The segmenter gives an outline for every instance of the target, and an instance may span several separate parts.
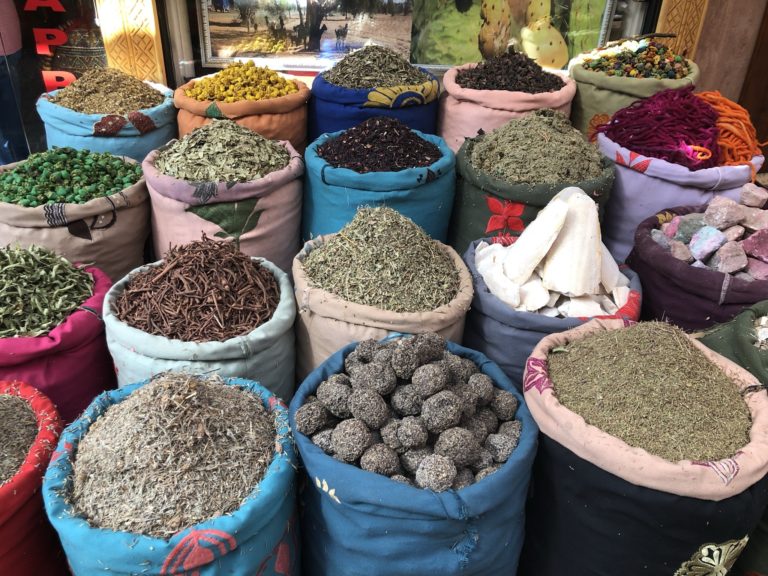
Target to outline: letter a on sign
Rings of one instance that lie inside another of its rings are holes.
[[[61,0],[26,0],[24,11],[34,11],[40,8],[50,8],[56,12],[65,12],[65,10],[61,3]]]

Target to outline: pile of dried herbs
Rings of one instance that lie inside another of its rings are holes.
[[[111,68],[97,68],[85,72],[79,79],[59,91],[51,100],[52,102],[75,111],[87,114],[116,114],[121,115],[136,111],[145,110],[162,104],[165,99],[163,94],[149,85],[119,70]]]
[[[323,78],[328,82],[335,85],[353,89],[363,89],[379,87],[388,87],[418,85],[431,80],[430,76],[412,65],[405,59],[394,51],[383,46],[371,45],[355,51],[346,56],[327,71],[322,73]]]
[[[0,486],[6,483],[16,474],[23,463],[37,435],[38,430],[36,416],[26,401],[19,397],[6,394],[0,394]]]
[[[456,82],[460,87],[468,89],[516,91],[534,94],[557,91],[563,88],[565,83],[559,76],[545,71],[537,63],[522,52],[509,51],[501,55],[479,63],[476,67],[459,70],[456,76]]]
[[[442,154],[437,146],[419,136],[405,124],[397,119],[382,116],[371,118],[320,145],[317,150],[318,156],[326,160],[331,166],[351,169],[359,173],[399,171],[416,167],[428,167],[441,158]]]
[[[258,396],[237,387],[224,385],[218,377],[205,378],[177,373],[164,373],[119,403],[111,406],[94,422],[78,446],[73,466],[73,485],[69,499],[75,512],[96,527],[166,538],[194,524],[233,512],[257,488],[272,460],[276,438],[274,417],[267,412]]]
[[[155,165],[160,172],[170,177],[193,182],[246,182],[260,179],[271,173],[285,168],[290,160],[290,155],[285,147],[231,121],[214,119],[211,123],[198,128],[180,140],[175,141],[160,151],[155,160]]]
[[[204,235],[201,241],[171,248],[161,265],[151,267],[132,276],[114,304],[114,312],[118,319],[138,329],[151,334],[188,342],[223,341],[249,333],[270,320],[280,301],[280,289],[275,277],[269,270],[239,251],[233,243],[211,240]]]
[[[662,322],[644,322],[625,329],[604,331],[573,342],[563,348],[551,351],[548,358],[550,374],[559,402],[584,418],[586,422],[634,446],[673,462],[681,460],[718,460],[732,456],[747,443],[751,420],[749,411],[734,382],[695,347],[681,329]]]
[[[399,313],[431,311],[450,302],[455,296],[459,287],[459,274],[448,253],[439,243],[433,240],[414,222],[389,207],[360,208],[352,221],[336,235],[320,246],[312,250],[303,263],[311,284],[335,294],[348,301]]]
[[[550,110],[540,110],[512,120],[503,126],[474,140],[469,151],[472,166],[495,177],[511,183],[548,184],[573,183],[597,178],[602,174],[601,156],[597,149],[585,140],[581,133],[572,126],[564,114]]]
[[[93,279],[91,275],[50,251],[36,246],[25,248],[7,246],[0,249],[0,338],[19,337],[34,337],[46,334],[61,323],[91,296],[93,288]]]

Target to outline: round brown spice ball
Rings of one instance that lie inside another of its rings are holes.
[[[414,344],[419,358],[420,364],[426,364],[433,361],[441,359],[445,350],[446,343],[444,337],[436,333],[433,332],[429,333],[425,333],[415,336],[415,340]]]
[[[499,421],[494,411],[489,407],[480,407],[475,414],[475,418],[481,421],[485,425],[487,434],[497,433],[496,432],[499,426]]]
[[[368,427],[360,420],[354,418],[340,422],[334,429],[332,435],[332,446],[335,456],[346,462],[353,462],[362,456],[366,449],[369,445],[371,436]]]
[[[379,351],[380,346],[376,340],[370,339],[359,342],[355,349],[358,359],[363,362],[366,363],[372,362],[375,354]]]
[[[462,415],[462,407],[460,399],[454,394],[448,391],[442,391],[425,400],[422,406],[421,415],[429,431],[435,433],[439,433],[458,424]]]
[[[352,388],[348,385],[333,381],[329,379],[321,383],[316,392],[318,400],[322,403],[331,414],[342,419],[350,417],[351,413],[348,406],[348,401],[349,397],[352,392]]]
[[[402,419],[397,431],[397,438],[402,447],[406,450],[423,447],[427,444],[428,438],[428,433],[423,419],[419,417],[409,416]]]
[[[422,460],[433,453],[431,448],[427,447],[423,447],[410,450],[400,455],[400,460],[403,467],[408,474],[415,474]]]
[[[451,381],[453,385],[464,383],[466,383],[471,376],[479,371],[476,365],[470,360],[446,351],[443,356],[443,359],[446,363],[451,375]]]
[[[470,469],[466,468],[462,468],[457,471],[457,474],[452,487],[453,490],[459,490],[463,488],[467,487],[475,483],[475,475]]]
[[[350,411],[354,417],[365,423],[369,428],[377,430],[386,424],[389,419],[389,409],[385,401],[379,394],[372,390],[363,388],[353,390],[349,397],[348,403]]]
[[[402,339],[397,341],[397,346],[394,347],[391,363],[397,377],[406,380],[410,380],[413,374],[420,364],[418,354],[412,338]]]
[[[485,449],[491,454],[495,462],[501,463],[506,462],[517,446],[517,439],[501,434],[490,434],[487,438],[484,445]]]
[[[485,423],[475,415],[469,417],[463,415],[459,425],[472,433],[478,443],[482,445],[488,434]]]
[[[494,396],[490,405],[499,420],[506,421],[513,420],[519,404],[515,395],[510,392],[496,388],[494,391]]]
[[[387,395],[392,393],[397,385],[397,378],[393,369],[390,365],[376,362],[372,362],[358,367],[351,376],[350,381],[353,389],[371,389],[382,395]]]
[[[333,417],[321,402],[316,401],[303,404],[296,412],[295,419],[297,430],[301,433],[308,436],[312,435],[333,423]]]
[[[505,422],[500,425],[497,433],[510,437],[514,439],[516,444],[519,440],[521,433],[522,423],[518,420],[514,420]]]
[[[387,476],[390,476],[401,472],[399,457],[396,452],[381,442],[373,445],[366,450],[362,456],[360,462],[360,467],[364,470]]]
[[[492,380],[488,375],[478,372],[470,376],[467,382],[467,385],[477,398],[477,403],[480,407],[488,404],[493,400],[495,387]]]
[[[398,432],[401,420],[393,418],[388,421],[380,430],[382,442],[399,453],[403,453],[404,449],[398,438]]]
[[[475,413],[477,408],[478,400],[473,390],[465,383],[456,385],[452,386],[448,389],[459,397],[462,402],[462,412],[464,416],[469,417],[473,416]]]
[[[414,482],[405,476],[404,476],[400,474],[396,474],[389,477],[394,481],[398,482],[412,486],[415,486]]]
[[[333,428],[328,428],[318,432],[311,437],[311,441],[317,446],[323,450],[327,454],[333,454],[332,442],[332,438]]]
[[[377,351],[373,358],[373,362],[377,363],[386,364],[390,364],[390,365],[394,350],[390,347],[385,347]]]
[[[475,476],[475,481],[478,482],[490,475],[496,472],[501,468],[501,464],[495,464],[477,472]]]
[[[482,447],[478,453],[478,459],[470,465],[471,469],[475,472],[478,472],[493,465],[494,461],[492,454],[487,450]]]
[[[455,427],[442,432],[434,446],[434,450],[435,454],[446,456],[454,462],[457,467],[465,467],[477,461],[478,460],[481,447],[471,432],[463,428]]]
[[[449,373],[446,367],[440,364],[426,364],[417,368],[413,374],[411,381],[416,388],[422,398],[427,398],[445,389],[449,382]]]
[[[397,386],[390,398],[390,403],[393,410],[402,416],[417,415],[422,411],[423,400],[415,387],[410,384],[406,384]]]
[[[434,454],[423,459],[416,472],[416,483],[419,487],[437,492],[441,492],[450,489],[457,475],[457,471],[453,462],[447,457]]]

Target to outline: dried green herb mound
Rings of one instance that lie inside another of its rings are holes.
[[[545,71],[534,61],[523,53],[511,51],[479,63],[475,68],[459,70],[456,76],[456,82],[460,87],[468,89],[516,91],[534,94],[556,91],[562,89],[565,84],[559,76]]]
[[[175,141],[159,153],[155,162],[157,169],[163,174],[179,179],[194,182],[246,182],[260,179],[273,172],[284,169],[290,161],[290,154],[285,147],[235,123],[231,120],[214,120],[209,124],[198,128],[180,140]]]
[[[431,80],[430,76],[412,65],[396,52],[386,47],[371,45],[351,53],[338,62],[329,70],[322,73],[323,78],[328,82],[335,85],[355,89],[363,89],[381,87],[391,87],[409,85],[418,85]]]
[[[441,158],[442,154],[437,146],[422,138],[401,121],[393,118],[381,116],[368,119],[338,136],[327,141],[317,148],[318,156],[326,160],[331,166],[351,169],[359,173],[400,171],[411,168],[431,166]]]
[[[33,246],[28,249],[13,247],[0,248],[0,338],[19,337],[34,337],[46,334],[61,323],[91,296],[93,288],[93,280],[90,274],[76,267],[65,259],[43,248]]]
[[[26,401],[16,396],[1,394],[0,399],[0,486],[9,481],[18,471],[24,462],[38,432],[37,421],[34,413]]]
[[[83,204],[95,198],[112,195],[130,187],[142,178],[142,170],[140,164],[126,162],[121,158],[108,153],[97,153],[65,147],[61,148],[55,147],[50,150],[34,154],[11,170],[0,171],[0,201],[19,205],[25,207],[36,207],[47,204],[60,203]]]
[[[455,266],[445,249],[408,218],[389,208],[361,208],[352,221],[337,234],[322,245],[312,250],[303,264],[311,284],[335,294],[348,301],[399,313],[431,311],[450,302],[455,296],[459,287],[459,276]]]
[[[92,425],[79,444],[73,466],[73,486],[68,498],[75,512],[96,527],[166,538],[192,525],[235,511],[261,482],[272,459],[276,440],[274,417],[266,411],[257,395],[236,387],[224,385],[218,377],[205,378],[177,373],[164,373],[122,401],[109,407]]]
[[[493,131],[477,138],[468,150],[472,166],[495,177],[511,183],[544,184],[574,183],[597,178],[602,174],[601,156],[597,149],[583,138],[582,134],[571,125],[567,117],[561,113],[550,110],[540,110],[516,119]]]
[[[549,355],[549,370],[556,394],[563,405],[584,418],[586,422],[634,446],[673,462],[681,460],[717,460],[731,456],[749,442],[750,413],[734,382],[693,345],[683,331],[666,323],[646,322],[624,329],[601,332],[571,343],[561,351],[553,350]]]
[[[154,107],[163,103],[165,96],[159,91],[134,77],[119,70],[111,68],[100,68],[87,71],[79,79],[59,91],[51,100],[54,103],[81,113],[90,114],[116,114],[121,115]]]

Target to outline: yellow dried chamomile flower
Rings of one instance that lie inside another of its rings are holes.
[[[211,100],[231,103],[243,100],[255,101],[264,99],[277,98],[299,91],[294,83],[281,77],[274,71],[268,68],[255,66],[251,60],[245,63],[236,62],[214,75],[198,80],[191,88],[184,90],[187,96],[200,101]]]

